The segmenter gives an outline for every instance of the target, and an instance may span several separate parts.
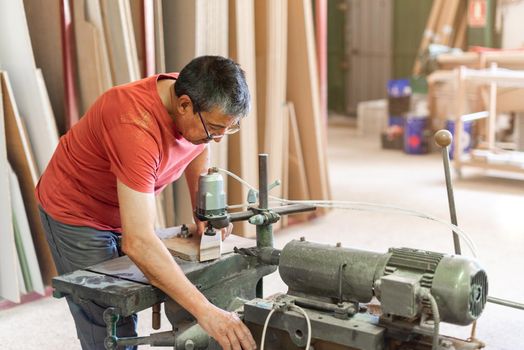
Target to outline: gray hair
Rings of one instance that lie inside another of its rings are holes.
[[[194,59],[182,69],[176,82],[175,87],[175,94],[179,97],[186,94],[191,100],[195,112],[208,112],[217,107],[222,113],[236,117],[244,117],[249,113],[250,107],[250,94],[246,81],[244,72],[237,63],[230,59],[219,56],[202,56]]]

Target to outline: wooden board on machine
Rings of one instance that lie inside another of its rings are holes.
[[[176,237],[162,240],[172,255],[188,261],[199,261],[200,253],[200,237],[196,235],[193,235],[189,238]],[[230,253],[234,251],[234,247],[241,248],[247,248],[256,246],[256,242],[254,239],[250,239],[234,235],[230,235],[222,244],[222,254]]]

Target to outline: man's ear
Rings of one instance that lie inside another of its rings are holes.
[[[188,111],[188,109],[193,107],[191,99],[186,95],[180,95],[182,96],[178,97],[177,104],[177,108],[179,112],[183,114],[184,113]]]

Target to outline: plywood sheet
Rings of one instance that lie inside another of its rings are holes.
[[[24,260],[24,264],[20,265],[26,265],[22,272],[24,272],[24,280],[28,279],[29,281],[25,283],[28,292],[34,291],[42,295],[45,293],[44,286],[35,250],[28,220],[18,179],[14,172],[10,167],[9,172],[10,172],[9,176],[12,208],[15,220],[16,226],[23,252],[19,256],[19,260]]]
[[[61,0],[24,0],[24,4],[33,52],[36,65],[42,70],[46,84],[58,129],[61,135],[66,132],[65,107],[65,93],[62,50],[60,7]]]
[[[49,102],[44,101],[37,78],[36,68],[23,4],[23,0],[0,1],[0,68],[9,71],[15,99],[21,114],[25,119],[28,130],[34,149],[39,172],[43,171],[47,165],[58,143],[58,135],[54,118],[46,106]]]
[[[140,77],[146,76],[145,69],[146,62],[145,51],[145,35],[144,8],[145,0],[128,0],[130,4],[131,15],[132,23],[132,27],[134,34],[135,43],[137,50],[138,63],[139,69]]]
[[[104,27],[109,53],[113,84],[119,85],[140,79],[140,73],[136,43],[133,27],[131,10],[129,1],[125,0],[101,0],[102,16],[104,23]]]
[[[7,72],[0,72],[1,87],[3,92],[3,107],[6,132],[7,148],[7,153],[9,161],[19,180],[29,224],[43,279],[45,284],[50,284],[51,278],[56,276],[56,271],[40,220],[39,216],[38,207],[34,194],[34,190],[38,179],[37,169],[33,156],[29,139],[25,130],[25,126],[19,114],[17,106],[14,101],[14,97],[9,78]]]
[[[80,0],[75,2],[74,11],[76,52],[79,82],[80,96],[80,113],[84,114],[100,95],[112,86],[111,73],[109,67],[109,60],[103,28],[100,23],[102,19],[101,14],[100,3],[96,0]],[[89,17],[95,18],[94,24],[90,22]]]
[[[77,88],[77,79],[76,54],[74,34],[72,9],[71,8],[73,5],[72,1],[66,0],[60,1],[61,11],[61,19],[63,60],[66,112],[65,117],[65,131],[69,130],[73,125],[77,123],[80,117],[79,112],[79,94]]]
[[[307,0],[289,2],[289,29],[288,50],[294,54],[288,56],[287,94],[289,101],[294,103],[298,129],[301,141],[301,148],[304,155],[304,160],[310,196],[314,199],[325,200],[331,197],[327,168],[326,151],[327,146],[326,133],[326,127],[321,118],[319,100],[318,75],[315,55],[313,25],[311,9],[311,2]]]
[[[154,25],[155,43],[155,73],[162,73],[166,72],[165,53],[164,33],[163,20],[163,13],[162,0],[153,0]]]
[[[12,211],[10,197],[9,178],[8,169],[9,167],[7,157],[5,125],[4,122],[2,101],[0,104],[0,297],[15,302],[20,302],[20,291],[18,277],[19,264],[15,246],[14,235],[12,221]],[[0,89],[1,96],[4,89]]]
[[[257,157],[258,153],[257,130],[256,68],[255,61],[255,31],[254,0],[229,0],[229,50],[231,58],[240,64],[245,73],[251,96],[251,111],[241,122],[241,129],[239,133],[228,137],[228,169],[238,175],[252,185],[258,188],[258,164]],[[232,178],[228,176],[228,204],[235,204],[246,203],[248,188]],[[255,237],[257,228],[245,221],[234,224],[234,233],[247,237]]]
[[[255,1],[255,11],[256,51],[257,102],[258,142],[259,152],[268,153],[268,181],[271,183],[277,179],[282,180],[283,170],[283,139],[288,136],[283,132],[286,95],[287,47],[288,35],[287,18],[288,2],[277,0]],[[282,187],[276,187],[270,194],[280,197],[282,193]]]
[[[199,261],[200,241],[200,236],[194,235],[189,238],[184,238],[176,237],[163,240],[164,243],[173,256],[176,256],[189,261]],[[231,235],[222,242],[222,255],[233,252],[234,247],[241,248],[256,247],[256,240],[233,235]]]

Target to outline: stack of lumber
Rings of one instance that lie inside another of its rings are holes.
[[[277,197],[299,200],[331,198],[326,159],[326,128],[321,113],[311,0],[215,0],[74,0],[11,0],[0,2],[0,206],[0,297],[18,302],[22,294],[33,292],[42,293],[56,272],[39,217],[38,205],[34,197],[34,188],[58,144],[58,138],[69,130],[103,92],[116,85],[123,84],[157,73],[180,71],[192,58],[203,55],[220,55],[230,57],[239,63],[245,72],[252,99],[252,107],[248,116],[241,123],[241,131],[219,143],[211,143],[211,165],[227,169],[237,174],[253,186],[258,187],[258,153],[269,153],[269,182],[280,180],[281,184],[269,193]],[[183,177],[157,197],[157,228],[192,222],[191,202],[186,183]],[[229,204],[246,204],[249,189],[229,177],[226,182]],[[255,236],[255,227],[246,223],[237,223],[235,233],[244,236]],[[299,218],[306,220],[309,215],[303,214]],[[278,225],[288,224],[286,219]]]
[[[417,76],[422,74],[424,65],[427,58],[427,51],[430,44],[439,44],[456,48],[466,49],[467,17],[467,0],[434,0],[431,9],[415,61],[413,69],[413,75]]]

